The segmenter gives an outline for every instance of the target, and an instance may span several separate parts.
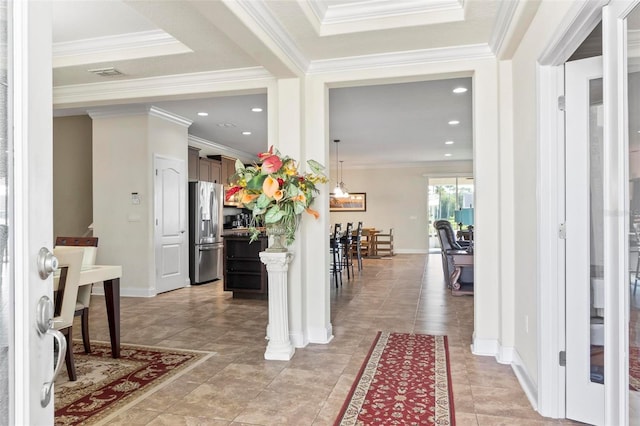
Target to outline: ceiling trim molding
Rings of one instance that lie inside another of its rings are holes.
[[[187,128],[194,122],[191,120],[186,118],[154,106],[151,106],[148,110],[150,115],[182,126]]]
[[[309,67],[308,74],[316,74],[364,69],[428,63],[489,58],[494,58],[495,56],[488,44],[472,45],[422,50],[367,55],[354,57],[312,61]]]
[[[628,39],[627,43],[628,57],[631,58],[636,57],[640,57],[640,30],[627,30]]]
[[[557,66],[563,64],[588,36],[601,20],[602,11],[602,7],[608,3],[608,0],[593,0],[595,1],[575,2],[568,13],[564,16],[563,21],[557,28],[556,32],[551,37],[545,49],[539,57],[538,62],[542,65],[550,65]]]
[[[216,71],[144,78],[62,86],[53,87],[53,106],[60,106],[71,104],[133,98],[142,98],[152,96],[167,96],[179,94],[202,93],[208,93],[219,90],[214,85],[225,83],[242,82],[253,80],[259,83],[266,83],[273,80],[273,76],[262,67],[252,67],[230,70]]]
[[[152,116],[174,123],[187,128],[192,124],[192,120],[186,118],[154,106],[147,106],[137,104],[139,105],[130,105],[112,106],[87,110],[87,114],[93,119],[109,118],[131,116],[141,115]]]
[[[494,54],[498,56],[506,38],[512,21],[518,7],[518,2],[514,1],[508,1],[502,0],[499,6],[495,24],[489,41],[489,45]]]
[[[93,56],[107,52],[135,49],[147,49],[160,46],[180,46],[184,52],[191,52],[193,51],[167,33],[161,30],[151,30],[132,33],[120,34],[116,35],[63,42],[54,43],[52,51],[54,59],[68,56],[91,55]]]
[[[308,69],[309,61],[298,47],[294,41],[288,34],[264,3],[252,0],[236,0],[236,2],[246,12],[292,62],[303,73]]]
[[[401,1],[391,0],[366,0],[349,3],[335,4],[329,4],[323,0],[298,0],[299,5],[319,36],[327,36],[385,29],[455,22],[464,20],[464,0],[405,0]]]
[[[215,149],[221,151],[220,154],[239,159],[245,163],[249,163],[255,161],[256,156],[218,143],[202,138],[189,134],[188,137],[188,144],[195,147],[204,146]]]
[[[430,13],[455,10],[463,10],[463,1],[455,0],[432,0],[430,1],[418,0],[390,1],[388,0],[367,0],[358,2],[329,5],[326,6],[326,10],[321,23],[326,24],[350,22],[392,17],[420,13]]]

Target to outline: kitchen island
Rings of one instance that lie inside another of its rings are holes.
[[[247,228],[237,228],[224,231],[223,235],[224,245],[223,255],[224,273],[224,290],[233,292],[233,298],[259,298],[266,299],[268,292],[268,284],[266,266],[260,261],[259,253],[267,248],[268,238],[264,233],[254,243],[249,243],[250,237]]]

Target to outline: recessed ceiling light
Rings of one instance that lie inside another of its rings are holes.
[[[198,112],[197,115],[200,116],[204,117],[208,116],[208,113],[206,112]]]
[[[454,144],[454,141],[449,140],[444,142],[446,145],[450,145]]]
[[[243,130],[242,135],[250,135],[253,133],[250,131],[244,131]]]
[[[464,87],[457,87],[453,89],[453,93],[458,94],[464,93],[467,92],[468,89]]]
[[[250,110],[253,112],[262,112],[263,110],[263,109],[259,107],[255,107]]]
[[[456,125],[460,124],[460,121],[459,120],[452,120],[448,122],[448,124],[454,126],[452,125]]]
[[[445,153],[444,156],[446,157],[450,157],[453,155],[450,153]]]

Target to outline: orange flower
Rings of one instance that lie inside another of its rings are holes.
[[[318,219],[320,216],[320,214],[316,211],[310,208],[306,208],[305,211],[309,214],[313,216],[314,216],[315,219]]]
[[[255,194],[252,194],[244,192],[242,194],[241,202],[242,204],[246,204],[249,203],[257,198],[258,198],[259,195]]]
[[[270,198],[273,198],[275,194],[279,189],[279,185],[278,181],[270,176],[267,176],[263,183],[262,189],[265,194],[266,195]]]
[[[302,192],[301,192],[296,196],[291,199],[295,202],[295,201],[299,201],[305,204],[306,204],[306,197],[304,193]]]
[[[284,196],[284,192],[283,191],[279,189],[274,193],[273,197],[276,201],[280,201]]]

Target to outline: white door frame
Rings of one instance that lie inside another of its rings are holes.
[[[12,15],[11,38],[10,99],[13,151],[9,161],[14,181],[9,183],[9,188],[13,187],[13,194],[10,228],[9,247],[13,246],[14,259],[9,262],[12,268],[8,285],[12,285],[14,318],[11,325],[13,329],[10,358],[10,388],[9,395],[10,421],[14,424],[53,424],[54,416],[53,397],[46,407],[41,407],[40,396],[44,383],[51,380],[53,369],[53,344],[51,336],[40,335],[36,328],[36,305],[41,296],[53,297],[53,283],[51,275],[43,281],[36,270],[39,247],[53,248],[52,141],[52,88],[51,59],[52,45],[51,34],[52,17],[51,2],[11,1],[9,10]]]
[[[559,237],[559,225],[564,221],[564,157],[563,153],[564,125],[562,114],[558,112],[558,97],[564,94],[562,65],[589,34],[601,18],[602,8],[605,102],[605,145],[611,145],[605,155],[607,177],[622,185],[614,185],[615,190],[605,194],[607,201],[605,208],[611,212],[605,231],[605,245],[607,252],[608,275],[604,278],[611,282],[626,282],[627,278],[618,276],[626,267],[625,196],[628,185],[625,180],[628,173],[624,159],[626,144],[611,144],[625,138],[626,127],[625,104],[626,100],[625,23],[623,19],[639,1],[614,1],[606,8],[607,0],[592,2],[576,2],[572,11],[550,41],[538,62],[538,163],[537,167],[538,205],[538,257],[539,261],[538,294],[538,411],[544,416],[560,418],[565,417],[565,388],[564,367],[559,366],[558,357],[565,344],[564,301],[564,243]],[[626,350],[609,350],[605,358],[607,377],[605,384],[605,424],[626,424],[628,420],[628,394],[625,382],[628,378],[628,365],[626,361]],[[628,286],[607,286],[605,294],[605,308],[608,312],[608,321],[605,326],[605,347],[610,348],[628,348],[628,333],[626,320],[628,301],[622,293]]]

